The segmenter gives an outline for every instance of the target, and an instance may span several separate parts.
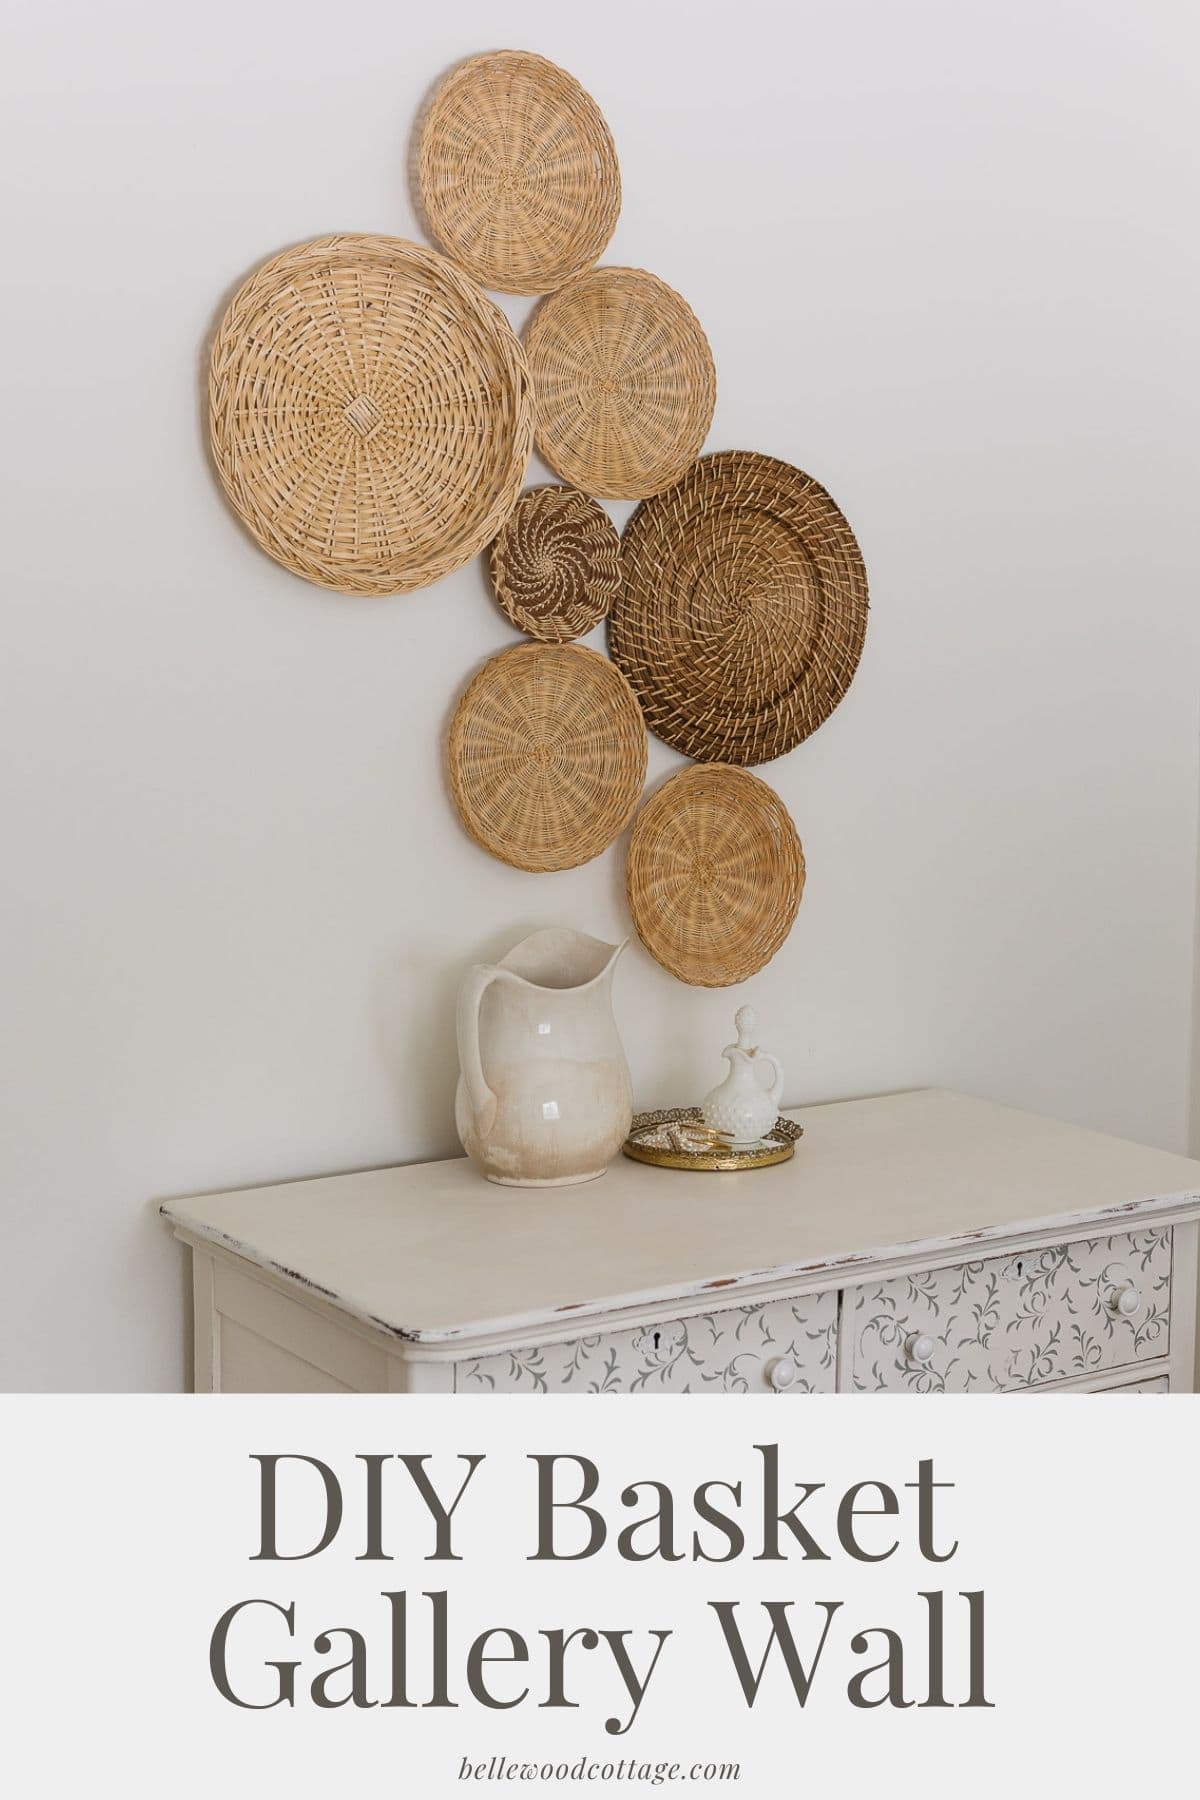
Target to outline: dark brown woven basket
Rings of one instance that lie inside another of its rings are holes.
[[[623,586],[610,614],[610,651],[637,693],[652,732],[692,759],[751,765],[779,757],[807,737],[827,719],[850,685],[861,655],[867,619],[867,581],[861,553],[848,523],[824,488],[790,464],[752,452],[723,452],[698,460],[673,487],[642,504],[629,521],[622,542]]]

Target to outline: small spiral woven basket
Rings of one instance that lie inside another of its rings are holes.
[[[790,932],[804,891],[805,867],[801,842],[785,805],[768,785],[744,770],[719,763],[686,768],[662,784],[638,814],[631,837],[627,865],[627,899],[639,938],[656,961],[683,982],[701,987],[726,987],[748,979],[774,956]]]
[[[723,452],[700,459],[675,486],[637,508],[622,539],[623,586],[610,615],[610,651],[638,695],[651,730],[670,746],[696,759],[754,765],[780,756],[817,730],[845,695],[857,668],[865,637],[869,596],[863,559],[849,524],[824,488],[790,464],[748,452]]]
[[[646,780],[647,738],[639,707],[623,676],[607,658],[581,645],[527,644],[503,652],[486,664],[464,692],[451,723],[448,746],[450,788],[462,822],[475,841],[501,860],[526,871],[569,869],[591,860],[612,844],[631,819]]]
[[[264,549],[290,571],[324,587],[358,595],[396,594],[425,586],[463,564],[490,542],[517,500],[532,447],[532,404],[524,351],[496,307],[444,257],[405,240],[372,236],[333,236],[301,245],[267,262],[239,289],[216,334],[210,368],[210,429],[215,463],[228,500]]]
[[[499,534],[491,550],[490,571],[499,603],[512,622],[533,638],[563,643],[585,635],[604,618],[620,587],[620,538],[608,515],[590,496],[565,487],[544,487],[524,493]]]
[[[572,76],[551,62],[530,53],[507,50],[474,57],[453,70],[438,89],[423,126],[418,155],[418,186],[432,236],[482,286],[517,294],[547,294],[596,262],[613,234],[621,203],[619,168],[611,135],[598,106]]]
[[[663,281],[641,270],[605,266],[579,277],[538,306],[527,332],[526,343],[536,400],[536,442],[542,457],[559,476],[587,492],[609,498],[643,498],[672,485],[699,453],[712,421],[716,391],[715,367],[707,340],[689,305]]]

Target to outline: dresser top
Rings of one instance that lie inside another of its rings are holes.
[[[576,1187],[530,1190],[491,1185],[463,1158],[166,1201],[160,1209],[187,1238],[215,1243],[404,1340],[448,1344],[658,1301],[753,1292],[781,1279],[833,1272],[849,1278],[919,1254],[932,1258],[958,1247],[973,1255],[1030,1231],[1094,1224],[1112,1231],[1157,1218],[1200,1215],[1200,1162],[948,1092],[919,1090],[808,1108],[792,1114],[805,1129],[792,1161],[751,1173],[694,1173],[652,1168],[619,1156],[602,1179]]]

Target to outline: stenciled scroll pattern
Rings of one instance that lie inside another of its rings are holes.
[[[845,1322],[853,1349],[853,1386],[856,1391],[957,1392],[1014,1390],[1048,1385],[1168,1354],[1172,1232],[1163,1229],[1093,1239],[901,1277],[846,1293]],[[936,1349],[928,1364],[913,1364],[906,1351],[910,1339],[921,1334],[932,1337]],[[1114,1310],[1114,1295],[1130,1282],[1137,1288],[1141,1306],[1128,1318]]]
[[[457,1392],[626,1393],[771,1392],[769,1366],[779,1358],[791,1357],[797,1371],[788,1393],[834,1392],[836,1384],[837,1295],[833,1292],[794,1300],[779,1300],[558,1343],[508,1350],[463,1362],[456,1371]]]

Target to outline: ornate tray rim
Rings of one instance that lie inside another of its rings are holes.
[[[776,1122],[762,1148],[745,1151],[714,1148],[691,1153],[661,1150],[636,1144],[635,1135],[655,1125],[679,1122],[701,1123],[699,1109],[695,1107],[661,1109],[634,1114],[628,1135],[622,1147],[623,1154],[633,1160],[652,1166],[695,1171],[734,1172],[771,1166],[790,1160],[794,1156],[796,1143],[803,1134],[803,1127],[781,1117]]]

